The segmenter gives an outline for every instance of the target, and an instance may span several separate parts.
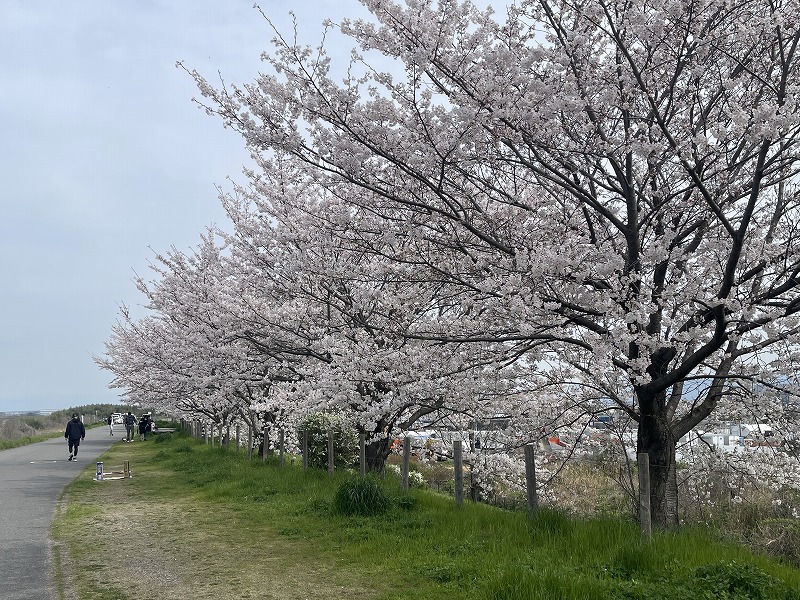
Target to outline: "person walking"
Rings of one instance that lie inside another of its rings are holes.
[[[106,421],[109,427],[109,430],[110,436],[114,436],[113,429],[113,418],[110,414],[106,420]]]
[[[144,415],[143,415],[139,423],[139,427],[140,441],[146,441],[147,437],[146,436],[148,431],[150,431],[152,422],[149,413]]]
[[[65,431],[64,438],[68,441],[69,455],[68,461],[72,461],[77,460],[78,449],[81,440],[85,439],[85,428],[77,413],[73,413],[71,420],[67,424]]]
[[[129,442],[134,440],[135,431],[134,429],[137,422],[136,418],[130,410],[124,417],[124,423],[126,427],[126,439],[125,441]]]

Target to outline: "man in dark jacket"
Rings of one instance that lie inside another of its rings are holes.
[[[126,441],[130,442],[134,440],[134,428],[137,422],[137,420],[130,410],[124,417],[124,423],[126,427]]]
[[[68,460],[70,461],[77,460],[78,449],[81,440],[85,438],[85,429],[83,424],[80,419],[78,414],[74,413],[71,420],[67,424],[64,437],[67,439],[70,454]]]

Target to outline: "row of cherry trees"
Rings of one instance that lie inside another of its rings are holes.
[[[264,74],[247,86],[213,85],[193,70],[207,111],[241,134],[257,165],[223,200],[232,224],[229,233],[209,231],[193,254],[174,250],[157,259],[155,280],[138,282],[151,314],[136,320],[124,312],[101,361],[130,399],[219,419],[229,415],[290,423],[312,410],[338,408],[371,436],[371,461],[377,468],[388,450],[384,436],[426,418],[471,418],[501,413],[511,415],[516,440],[533,441],[556,426],[585,422],[591,413],[612,405],[637,425],[637,451],[650,453],[654,521],[664,527],[677,523],[676,441],[706,420],[747,415],[746,423],[765,418],[793,429],[800,310],[797,201],[800,5],[797,0],[669,0],[633,3],[623,0],[518,0],[498,15],[458,0],[362,1],[375,19],[343,22],[337,27],[356,49],[341,69],[322,45],[313,49],[275,31],[274,52],[264,55]]]

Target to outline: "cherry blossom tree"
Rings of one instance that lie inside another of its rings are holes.
[[[292,328],[293,354],[309,357],[296,370],[296,377],[282,384],[282,403],[293,406],[295,416],[316,410],[346,410],[367,438],[367,462],[370,469],[381,471],[394,435],[408,430],[417,422],[469,411],[473,414],[489,410],[489,398],[509,383],[498,375],[494,362],[495,353],[472,343],[457,353],[435,340],[414,340],[396,332],[398,324],[429,320],[438,307],[429,281],[410,281],[389,273],[381,254],[382,239],[371,240],[369,250],[363,246],[364,237],[349,237],[354,214],[343,220],[349,206],[305,186],[296,190],[285,163],[277,173],[265,173],[248,189],[240,187],[224,201],[234,226],[227,240],[238,281],[237,298],[241,305],[240,318],[248,322],[247,339],[257,347],[266,347],[265,332]],[[281,289],[280,294],[264,295],[265,281]],[[278,296],[285,298],[282,304],[275,302]]]
[[[406,311],[405,320],[423,317],[429,312],[420,287],[404,282],[390,282],[380,276],[380,263],[358,259],[364,251],[348,247],[331,230],[339,207],[326,202],[312,209],[312,199],[304,194],[302,208],[292,203],[297,195],[285,181],[276,199],[273,191],[251,192],[242,188],[223,199],[233,225],[233,233],[209,232],[197,250],[188,254],[175,250],[157,257],[152,266],[154,280],[137,279],[151,315],[137,321],[123,309],[123,322],[116,326],[100,366],[115,373],[113,386],[127,390],[127,396],[172,412],[203,416],[218,425],[240,419],[257,431],[268,422],[291,432],[309,412],[345,409],[368,438],[367,467],[380,471],[389,452],[389,444],[398,430],[406,431],[425,416],[487,411],[484,393],[482,409],[472,397],[481,385],[497,397],[501,389],[492,360],[481,359],[476,353],[484,351],[473,343],[458,353],[437,343],[387,335],[386,318],[395,318],[398,302],[408,309],[414,297],[418,309]],[[481,369],[489,372],[479,377],[474,374]]]
[[[665,528],[677,522],[675,441],[710,416],[736,382],[755,378],[793,393],[791,371],[798,337],[797,171],[799,3],[795,0],[755,2],[713,0],[630,3],[619,0],[521,0],[507,7],[503,19],[459,0],[410,0],[403,6],[387,0],[363,0],[375,21],[343,21],[338,28],[357,47],[337,82],[324,46],[313,49],[277,34],[273,53],[264,55],[266,72],[250,85],[216,87],[194,72],[206,108],[242,134],[268,181],[288,169],[304,188],[343,202],[331,232],[390,264],[393,281],[424,281],[442,308],[432,318],[383,322],[384,329],[409,340],[496,345],[500,362],[525,355],[531,368],[551,370],[571,388],[580,384],[612,402],[638,424],[637,449],[650,455],[654,521]]]
[[[222,268],[221,250],[215,242],[213,231],[204,236],[198,251],[187,255],[175,249],[165,255],[158,255],[150,268],[159,276],[152,282],[137,276],[137,286],[147,300],[148,315],[135,319],[125,306],[121,311],[121,320],[113,327],[111,339],[107,342],[105,356],[96,358],[97,365],[115,374],[110,387],[122,388],[130,401],[151,406],[164,412],[202,418],[212,424],[230,423],[236,417],[253,424],[253,415],[247,412],[245,400],[263,386],[265,366],[246,345],[238,341],[230,314],[223,310],[226,291],[230,285]]]

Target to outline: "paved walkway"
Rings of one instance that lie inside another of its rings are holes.
[[[0,596],[5,600],[56,600],[52,567],[51,543],[48,535],[57,502],[65,486],[81,473],[88,464],[94,465],[97,458],[115,442],[124,437],[124,426],[115,426],[115,436],[111,437],[107,426],[86,429],[86,438],[80,445],[78,462],[69,462],[67,444],[63,437],[14,449],[0,451]]]

